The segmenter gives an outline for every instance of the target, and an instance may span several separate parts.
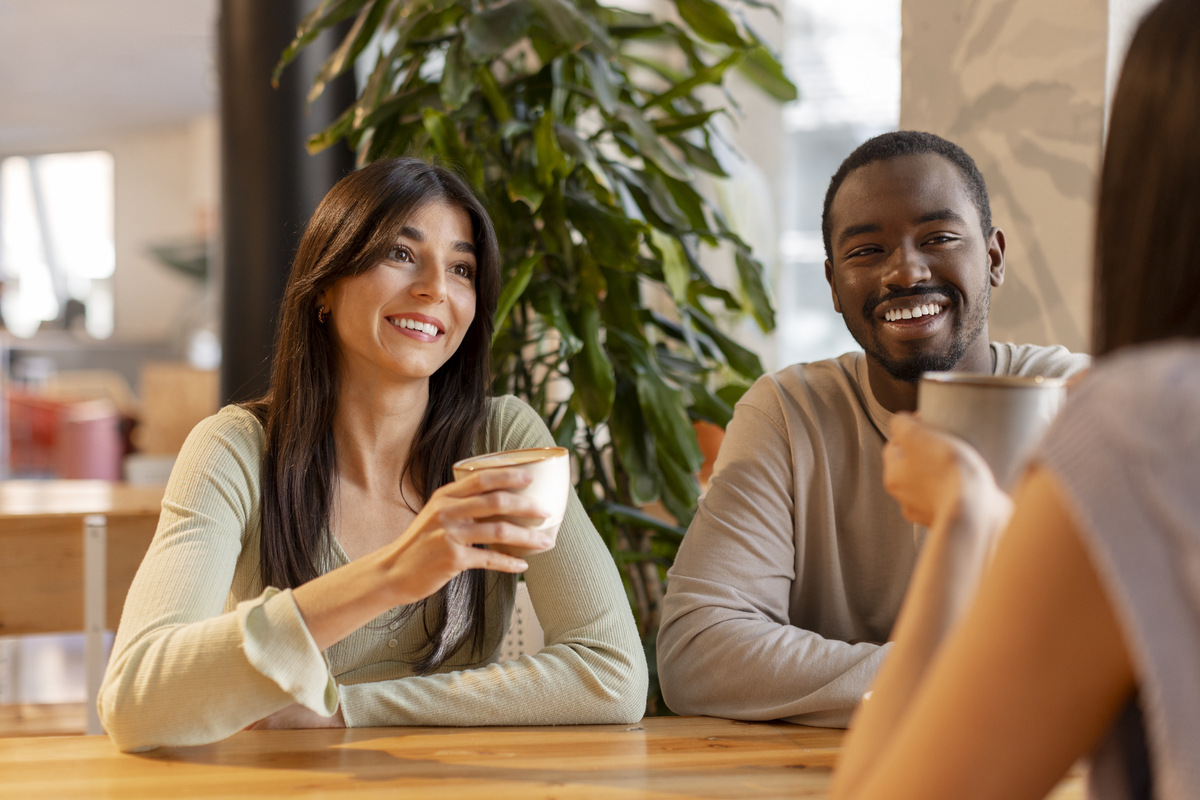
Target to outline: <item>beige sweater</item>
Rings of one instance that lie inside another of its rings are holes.
[[[515,577],[493,573],[487,606],[489,656],[475,664],[458,654],[437,675],[415,676],[409,663],[424,642],[423,621],[415,616],[402,625],[387,613],[322,653],[314,644],[289,591],[263,587],[259,578],[260,478],[265,434],[256,419],[242,408],[227,407],[192,430],[169,480],[157,533],[130,589],[98,702],[101,720],[122,751],[217,741],[294,702],[327,716],[341,706],[348,726],[421,725],[512,725],[634,722],[644,713],[648,674],[643,652],[618,571],[573,491],[555,549],[530,557],[525,579],[545,636],[545,649],[511,662],[495,663],[515,594]],[[513,396],[493,399],[478,453],[554,444],[535,411]],[[348,562],[336,540],[330,554],[332,568]]]
[[[863,353],[849,353],[836,359],[793,365],[757,381],[738,404],[721,448],[710,484],[670,571],[657,652],[659,677],[667,704],[676,712],[755,720],[781,719],[812,725],[844,727],[890,647],[879,644],[889,637],[914,566],[922,530],[907,521],[883,488],[881,455],[891,417],[871,393]],[[997,374],[1062,376],[1084,369],[1088,358],[1057,348],[993,344]]]

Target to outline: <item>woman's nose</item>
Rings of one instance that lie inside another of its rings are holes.
[[[436,301],[446,296],[447,285],[445,271],[437,265],[423,265],[417,272],[411,288],[414,295],[431,299]]]

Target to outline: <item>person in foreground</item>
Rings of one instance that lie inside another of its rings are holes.
[[[341,180],[322,201],[303,235],[285,291],[269,395],[257,402],[225,408],[193,429],[170,477],[156,536],[129,592],[98,702],[101,720],[121,750],[215,742],[244,728],[412,725],[500,725],[633,722],[644,714],[648,670],[616,567],[573,492],[556,540],[489,516],[546,517],[535,501],[514,493],[528,481],[518,469],[491,469],[454,483],[451,464],[474,454],[555,444],[534,410],[514,397],[489,398],[489,346],[500,281],[496,235],[483,208],[460,177],[417,159],[392,159],[371,164]],[[545,649],[511,662],[495,663],[522,571],[545,635]]]
[[[1003,375],[1067,376],[1086,368],[1087,358],[1061,348],[988,342],[990,291],[1004,280],[1005,237],[992,223],[986,185],[972,158],[955,144],[926,132],[898,131],[871,139],[854,151],[834,174],[826,194],[823,225],[832,302],[865,352],[789,367],[760,379],[739,402],[720,450],[712,479],[671,569],[657,651],[659,675],[666,703],[676,712],[752,720],[781,719],[813,725],[843,727],[879,667],[919,550],[923,529],[912,525],[883,490],[881,456],[894,412],[915,409],[917,381],[925,370],[971,371]]]
[[[897,625],[894,649],[852,728],[835,775],[835,798],[1042,798],[1078,757],[1090,754],[1090,797],[1194,799],[1200,784],[1200,420],[1200,160],[1194,134],[1200,124],[1200,6],[1192,0],[1166,0],[1148,13],[1133,39],[1114,100],[1102,173],[1096,241],[1096,369],[1075,389],[1009,504],[969,446],[909,419],[896,419],[885,457],[887,484],[913,519],[930,522],[929,537]],[[993,539],[1007,520],[992,556]]]

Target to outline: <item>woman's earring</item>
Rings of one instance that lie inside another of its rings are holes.
[[[326,306],[320,306],[317,315],[318,324],[324,326],[328,318],[329,312],[329,308]]]

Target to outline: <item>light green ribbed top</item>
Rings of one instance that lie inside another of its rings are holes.
[[[529,557],[525,580],[545,637],[545,649],[511,662],[495,663],[515,594],[515,577],[493,573],[486,606],[488,658],[474,664],[459,653],[437,675],[415,676],[410,665],[425,639],[420,615],[398,624],[390,611],[322,653],[311,638],[289,590],[264,588],[259,577],[260,492],[264,434],[258,421],[242,408],[231,406],[198,424],[186,441],[169,480],[156,535],[130,589],[98,702],[101,720],[122,751],[217,741],[294,702],[329,716],[341,705],[348,726],[425,725],[530,725],[634,722],[644,713],[647,679],[644,656],[620,578],[606,547],[573,492],[554,549]],[[478,453],[555,444],[535,410],[515,397],[493,398]],[[348,560],[335,540],[328,558],[331,570]]]

